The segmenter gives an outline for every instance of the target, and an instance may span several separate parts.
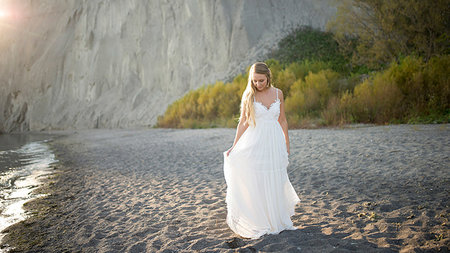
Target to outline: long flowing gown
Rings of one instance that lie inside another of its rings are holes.
[[[289,162],[284,134],[278,120],[280,113],[280,101],[278,97],[278,89],[276,100],[267,108],[261,103],[254,100],[255,118],[256,126],[249,126],[240,138],[228,157],[224,151],[224,174],[227,186],[226,200],[227,206],[227,223],[233,232],[245,238],[257,239],[265,234],[277,234],[284,230],[296,230],[290,218],[295,212],[295,206],[300,200],[288,178],[287,169]]]

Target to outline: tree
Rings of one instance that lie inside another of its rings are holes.
[[[382,0],[341,0],[338,8],[336,19],[329,22],[327,28],[335,34],[335,38],[343,52],[352,56],[352,62],[359,65],[364,64],[376,69],[385,66],[391,61],[410,54],[417,54],[427,60],[436,55],[449,54],[450,42],[449,33],[450,21],[450,6],[448,0],[435,0],[431,1],[417,0],[398,0],[394,1]]]

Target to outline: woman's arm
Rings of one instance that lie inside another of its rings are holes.
[[[284,98],[283,93],[280,89],[279,91],[280,105],[280,114],[278,120],[279,123],[282,128],[285,138],[286,142],[286,146],[288,154],[290,154],[290,146],[288,132],[288,125],[287,120],[285,116],[284,103]]]
[[[240,118],[239,123],[237,127],[235,138],[232,146],[227,152],[227,157],[231,151],[234,147],[244,132],[245,132],[249,125],[248,124],[246,121],[246,118],[244,113],[243,113]]]

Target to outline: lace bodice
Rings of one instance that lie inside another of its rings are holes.
[[[257,122],[263,120],[273,120],[277,121],[279,117],[280,113],[280,101],[278,97],[278,90],[276,90],[276,95],[277,93],[276,99],[268,108],[262,104],[262,103],[255,100],[254,99],[255,119]]]

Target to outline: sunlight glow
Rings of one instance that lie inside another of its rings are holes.
[[[6,11],[2,10],[0,10],[0,19],[5,18],[8,16]]]

